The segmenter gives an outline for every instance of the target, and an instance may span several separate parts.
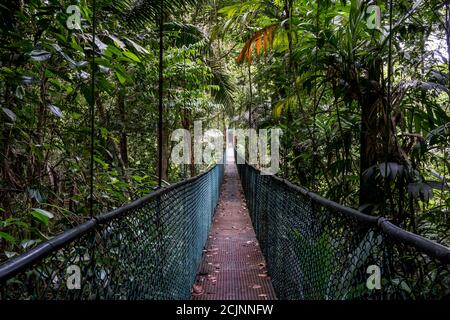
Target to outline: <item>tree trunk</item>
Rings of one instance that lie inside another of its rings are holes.
[[[168,181],[169,158],[170,157],[169,152],[169,141],[168,143],[169,133],[167,127],[167,121],[165,121],[164,125],[162,129],[162,139],[163,137],[162,146],[162,158],[161,165],[162,163],[161,179],[164,181]]]
[[[360,206],[364,204],[373,204],[380,203],[382,198],[382,192],[374,183],[369,180],[364,178],[365,171],[371,167],[379,163],[383,158],[383,106],[380,82],[381,78],[382,60],[376,60],[372,65],[374,67],[369,70],[368,77],[366,84],[369,84],[362,93],[358,83],[357,85],[358,99],[361,109],[361,123],[360,146],[360,191],[359,200]]]
[[[48,105],[47,96],[47,79],[45,75],[45,67],[42,67],[41,73],[40,96],[40,102],[38,110],[37,119],[37,131],[36,129],[37,142],[36,144],[41,146],[44,144],[44,140],[47,114],[47,103]],[[45,167],[45,163],[37,157],[33,156],[34,165],[33,176],[33,180],[40,184],[43,173]]]
[[[119,90],[118,99],[117,104],[121,122],[121,126],[120,147],[120,154],[123,164],[124,168],[123,168],[126,172],[129,168],[128,147],[127,126],[127,122],[125,106],[125,88],[121,87]]]
[[[192,119],[191,111],[189,109],[185,109],[183,110],[182,123],[183,129],[187,130],[187,131],[191,132],[192,123],[191,119]],[[196,175],[196,169],[194,159],[194,145],[191,140],[190,147],[190,165],[189,163],[190,176],[193,177]]]

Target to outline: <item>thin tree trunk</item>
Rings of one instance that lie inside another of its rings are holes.
[[[40,97],[40,102],[38,110],[37,119],[37,126],[36,130],[37,136],[37,143],[35,144],[42,146],[44,143],[45,131],[46,127],[47,111],[47,103],[48,105],[47,96],[47,78],[45,75],[45,67],[42,67],[41,72]],[[46,164],[37,157],[33,156],[34,164],[33,181],[35,176],[39,185],[41,182],[44,168]]]
[[[379,203],[382,197],[381,191],[376,187],[374,183],[364,178],[364,172],[371,167],[375,165],[381,160],[383,153],[383,143],[380,139],[380,130],[383,130],[382,123],[383,111],[382,98],[377,92],[380,91],[375,88],[366,93],[360,92],[359,85],[355,82],[355,87],[358,93],[358,98],[361,109],[361,123],[360,146],[360,190],[359,201],[360,205],[372,203],[372,204]],[[375,83],[379,85],[381,80],[382,60],[374,61],[374,67],[369,71],[368,78],[368,83]],[[356,70],[352,71],[356,74]]]
[[[185,108],[183,111],[183,115],[182,120],[183,129],[188,130],[186,131],[191,132],[192,123],[191,119],[192,119],[191,111],[189,109]],[[193,177],[196,175],[196,169],[194,161],[194,144],[190,142],[190,165],[189,163],[190,176]]]
[[[168,141],[169,133],[167,127],[167,123],[165,120],[162,130],[162,157],[161,161],[162,165],[161,178],[163,181],[167,181],[168,179],[169,159],[170,155],[169,154],[169,145]]]
[[[128,171],[129,166],[128,149],[127,125],[125,105],[125,88],[120,88],[118,96],[118,101],[117,105],[121,121],[121,127],[120,150],[120,155],[123,162],[124,171]]]

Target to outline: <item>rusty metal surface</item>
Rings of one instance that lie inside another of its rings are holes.
[[[196,300],[270,300],[277,299],[270,279],[267,273],[265,262],[253,229],[248,211],[246,207],[242,189],[237,172],[236,165],[230,160],[226,166],[224,186],[222,188],[220,200],[204,252],[202,264],[194,286],[192,298]]]

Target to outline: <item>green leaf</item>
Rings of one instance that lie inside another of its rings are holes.
[[[31,58],[35,61],[39,61],[40,62],[45,61],[51,58],[51,53],[47,52],[49,51],[41,50],[35,50],[30,53]]]
[[[41,223],[46,226],[48,226],[49,219],[51,219],[55,216],[53,214],[47,211],[42,209],[38,209],[34,208],[31,214],[35,219]]]
[[[21,244],[22,248],[27,249],[32,246],[38,241],[35,240],[25,240],[21,242]]]
[[[77,120],[81,118],[82,116],[81,114],[74,112],[71,114],[72,118],[72,119]]]
[[[127,79],[126,75],[119,70],[115,70],[115,73],[120,83],[123,85],[126,83]]]
[[[132,60],[136,62],[141,62],[141,60],[133,53],[129,51],[126,51],[122,53],[124,54],[124,55]]]
[[[126,38],[126,40],[132,44],[132,45],[139,53],[144,54],[149,54],[149,51],[148,51],[144,48],[135,42],[130,39]]]
[[[39,190],[31,188],[29,188],[28,191],[29,195],[31,199],[34,199],[40,203],[44,200],[43,199],[41,192]],[[37,156],[39,156],[39,158],[42,158],[41,150],[39,149],[40,150],[35,150],[34,153]]]
[[[62,55],[64,59],[70,63],[71,65],[76,66],[77,66],[77,62],[67,55],[63,50],[58,44],[53,44],[53,48]]]
[[[17,252],[14,252],[6,251],[4,252],[7,258],[9,259],[17,255]]]
[[[17,242],[16,241],[16,238],[11,235],[11,234],[5,232],[1,232],[0,230],[0,238],[2,238],[8,242],[13,243]]]
[[[0,228],[3,228],[12,225],[16,225],[25,228],[26,230],[29,226],[28,224],[24,222],[19,219],[12,218],[8,218],[8,219],[1,221],[0,222]]]
[[[36,220],[42,224],[46,226],[48,226],[49,219],[45,216],[43,216],[38,213],[34,211],[34,212],[31,213],[32,215],[35,219]]]
[[[42,215],[48,217],[50,219],[51,219],[55,216],[52,213],[42,209],[33,208],[33,211],[37,212]]]
[[[107,128],[102,127],[100,130],[101,130],[101,135],[104,140],[106,140],[108,137],[108,132]]]
[[[94,161],[102,166],[103,169],[107,170],[109,168],[109,164],[108,164],[98,157],[96,156],[94,156]]]
[[[3,112],[14,122],[16,121],[16,117],[17,118],[15,113],[9,109],[7,108],[2,108]]]
[[[134,176],[132,176],[132,179],[139,183],[143,181],[146,177]]]
[[[60,118],[63,118],[63,114],[61,110],[56,106],[55,105],[49,104],[48,106],[51,112],[56,116]]]
[[[109,38],[113,40],[115,45],[119,48],[122,49],[124,49],[126,47],[125,43],[115,36],[113,35],[109,35]]]
[[[18,87],[17,85],[16,92],[16,97],[21,100],[22,100],[25,95],[25,91],[23,87],[24,86],[19,85]]]

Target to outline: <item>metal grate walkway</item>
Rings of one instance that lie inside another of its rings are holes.
[[[225,180],[222,188],[220,201],[216,212],[211,230],[205,247],[202,264],[193,289],[193,300],[272,300],[277,298],[266,270],[265,260],[263,256],[254,232],[248,210],[245,204],[245,200],[233,156],[233,152],[229,150],[225,174]]]

